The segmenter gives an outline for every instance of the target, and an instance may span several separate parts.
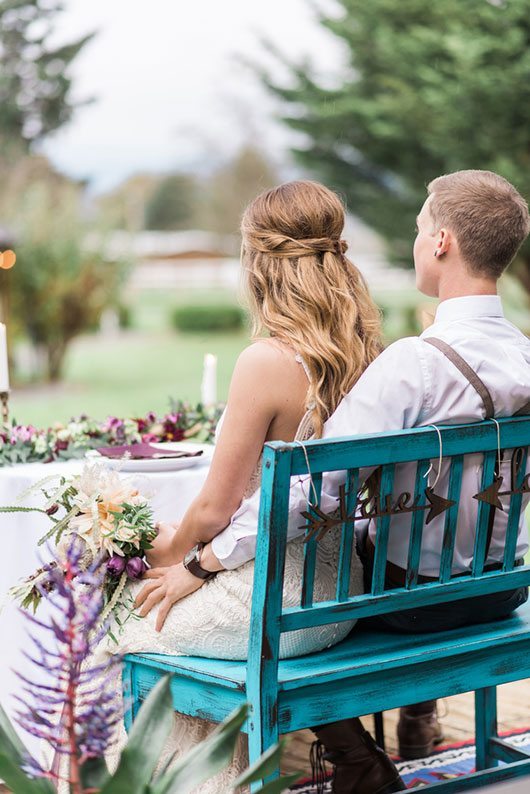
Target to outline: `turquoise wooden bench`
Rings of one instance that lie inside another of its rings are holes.
[[[354,716],[369,714],[415,702],[471,691],[475,691],[476,774],[434,785],[430,789],[463,790],[530,773],[530,757],[498,738],[496,724],[496,686],[530,676],[530,608],[528,604],[507,620],[457,630],[413,636],[356,628],[346,640],[332,648],[309,656],[279,661],[279,635],[284,632],[492,593],[530,584],[530,566],[515,567],[514,559],[523,492],[530,491],[530,478],[525,473],[530,434],[530,418],[513,418],[499,421],[502,449],[513,455],[512,482],[505,482],[500,491],[511,493],[502,570],[484,571],[490,503],[479,500],[473,564],[469,575],[450,578],[464,458],[468,453],[483,453],[482,490],[486,491],[493,481],[498,448],[497,426],[493,421],[441,428],[444,459],[451,458],[448,498],[452,503],[445,512],[443,551],[439,581],[421,584],[417,582],[422,533],[428,508],[424,477],[431,459],[438,459],[439,439],[435,429],[425,428],[298,444],[276,442],[265,445],[248,662],[145,654],[127,655],[124,660],[124,691],[130,707],[125,720],[129,727],[143,699],[159,679],[168,672],[173,674],[171,688],[176,711],[218,722],[247,700],[252,706],[246,726],[251,762],[278,740],[279,734]],[[318,537],[329,519],[308,508],[312,523],[308,523],[301,603],[298,607],[281,609],[290,477],[308,473],[308,461],[318,495],[324,471],[347,470],[347,486],[341,519],[353,516],[358,498],[360,468],[380,466],[379,504],[387,507],[378,511],[372,592],[349,598],[348,584],[355,520],[343,520],[335,600],[313,604],[312,595]],[[392,517],[398,510],[411,512],[411,528],[406,586],[384,590],[387,543]],[[393,494],[395,464],[416,461],[415,493],[408,500]]]

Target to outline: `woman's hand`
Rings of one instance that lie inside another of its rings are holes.
[[[181,563],[167,567],[162,567],[150,569],[145,573],[143,578],[150,580],[139,593],[135,601],[135,608],[141,608],[139,613],[141,617],[145,617],[156,605],[160,604],[155,626],[156,631],[160,632],[171,608],[178,601],[196,591],[203,585],[204,581],[188,572]]]
[[[184,554],[179,554],[176,542],[176,536],[175,534],[179,527],[179,523],[158,522],[156,525],[158,529],[158,534],[153,543],[153,548],[146,552],[147,561],[151,567],[156,568],[166,567],[177,564],[182,561]]]

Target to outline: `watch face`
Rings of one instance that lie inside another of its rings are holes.
[[[197,547],[195,546],[186,554],[183,563],[185,566],[189,564],[192,560],[196,559],[197,553]]]

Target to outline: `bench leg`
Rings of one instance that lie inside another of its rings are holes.
[[[375,740],[378,746],[383,750],[385,750],[384,723],[384,712],[378,712],[373,715],[374,720],[374,724]]]
[[[498,736],[497,723],[497,696],[496,687],[492,686],[481,689],[475,691],[475,719],[476,753],[476,767],[477,771],[486,769],[497,766],[499,762],[490,752],[490,739]]]
[[[249,720],[248,740],[249,760],[249,766],[251,766],[259,759],[262,754],[272,746],[278,743],[279,739],[278,724],[271,724],[262,708],[262,713],[258,714],[254,711]],[[263,784],[279,777],[280,771],[278,767],[264,779],[250,784],[250,789],[251,793],[259,791]]]

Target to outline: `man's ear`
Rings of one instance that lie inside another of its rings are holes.
[[[452,237],[450,232],[447,229],[443,228],[439,230],[436,236],[436,243],[435,256],[440,257],[449,252],[451,244]]]

